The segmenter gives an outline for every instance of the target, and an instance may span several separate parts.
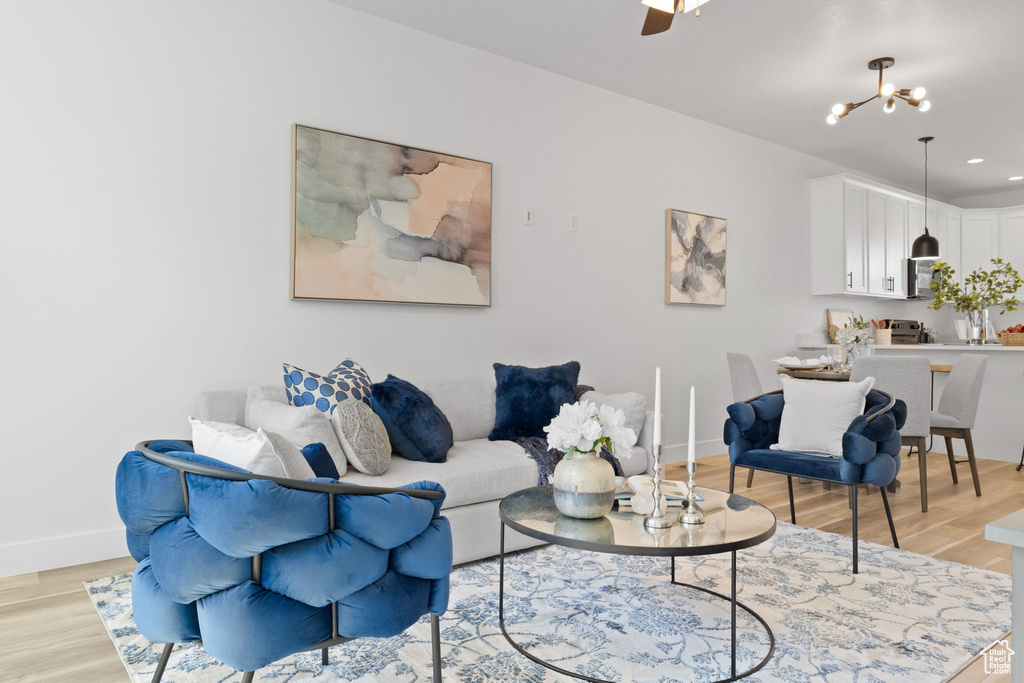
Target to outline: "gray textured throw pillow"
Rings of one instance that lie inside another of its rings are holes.
[[[332,425],[344,451],[347,460],[355,469],[365,474],[376,476],[384,474],[388,468],[392,452],[391,444],[384,424],[372,409],[359,399],[346,399],[338,404],[330,419]]]

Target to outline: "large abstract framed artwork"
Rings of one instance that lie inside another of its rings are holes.
[[[295,299],[325,299],[486,306],[490,304],[491,228],[491,164],[302,126],[293,125],[293,180],[291,297]]]
[[[726,305],[726,234],[727,220],[679,210],[669,209],[666,213],[666,304]]]

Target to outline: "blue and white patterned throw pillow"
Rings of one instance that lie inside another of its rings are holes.
[[[285,391],[289,402],[296,406],[304,406],[313,405],[325,413],[332,414],[339,403],[352,397],[371,407],[370,391],[371,381],[365,370],[357,363],[351,359],[346,359],[327,375],[322,375],[283,363]]]

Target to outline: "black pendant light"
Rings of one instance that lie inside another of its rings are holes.
[[[912,246],[911,260],[931,260],[938,259],[940,255],[939,243],[937,239],[929,234],[927,223],[928,210],[928,157],[927,144],[935,138],[930,136],[920,138],[919,141],[925,143],[925,188],[924,233],[915,239]]]

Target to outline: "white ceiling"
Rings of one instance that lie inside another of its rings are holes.
[[[951,199],[1024,188],[1006,178],[1024,174],[1024,0],[709,0],[698,19],[691,14],[677,16],[670,32],[650,37],[639,36],[647,8],[637,0],[330,0],[341,5],[642,100],[913,188],[923,190],[923,147],[916,139],[929,134],[937,139],[929,146],[931,194]],[[870,58],[893,56],[897,64],[886,75],[898,88],[926,86],[933,109],[924,114],[899,101],[893,114],[883,114],[880,100],[866,105],[832,127],[824,121],[833,103],[863,100],[875,93],[878,73],[866,69]],[[966,165],[967,158],[984,157],[984,164]]]

